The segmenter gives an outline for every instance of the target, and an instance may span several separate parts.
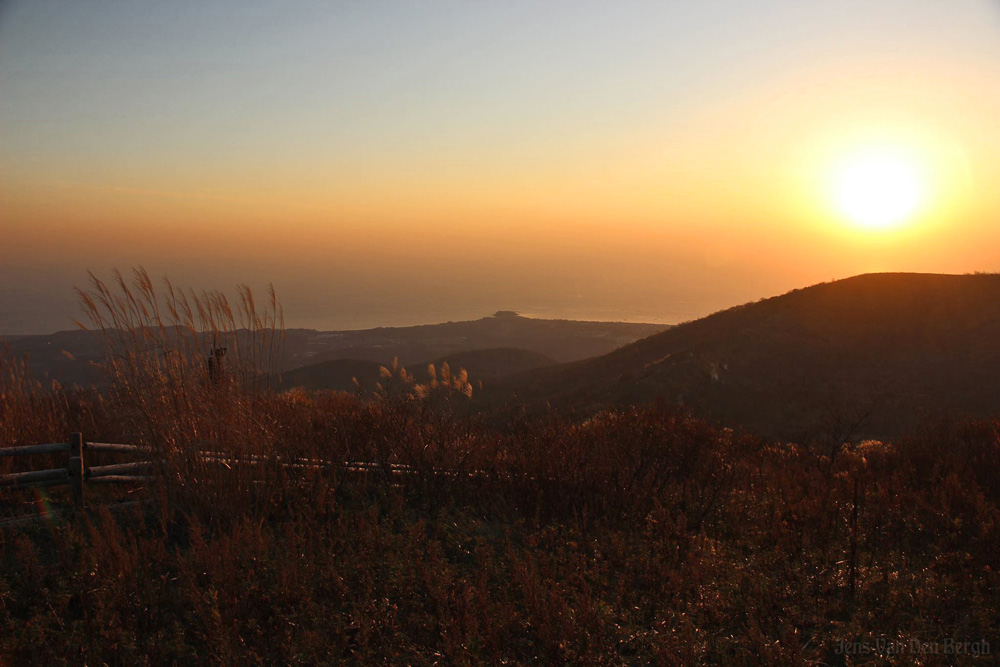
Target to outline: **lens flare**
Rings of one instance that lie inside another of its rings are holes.
[[[51,520],[52,512],[51,504],[45,489],[36,487],[34,490],[35,494],[35,507],[39,516],[48,520]]]

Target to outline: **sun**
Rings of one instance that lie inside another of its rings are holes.
[[[868,230],[882,230],[896,227],[913,219],[924,204],[926,188],[926,180],[918,160],[904,151],[896,149],[878,148],[858,151],[845,158],[835,169],[832,181],[832,196],[838,212],[853,224]]]

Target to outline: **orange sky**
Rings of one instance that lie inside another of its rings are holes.
[[[549,317],[675,321],[803,285],[873,270],[956,272],[1000,269],[1000,41],[1000,8],[986,1],[846,3],[836,11],[777,1],[755,5],[717,1],[696,9],[635,2],[613,11],[595,3],[477,8],[443,2],[403,8],[389,4],[324,10],[312,5],[254,3],[168,13],[154,5],[97,2],[88,12],[49,2],[14,3],[0,15],[0,275],[0,334],[64,329],[75,315],[71,286],[85,281],[85,271],[137,265],[199,288],[275,282],[291,325],[327,328],[413,323],[481,316],[502,308]],[[834,166],[871,145],[901,146],[927,176],[922,208],[892,231],[863,230],[842,217],[830,197]]]

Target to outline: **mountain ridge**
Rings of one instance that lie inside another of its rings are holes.
[[[510,311],[499,311],[495,315],[473,320],[407,327],[382,327],[358,330],[329,331],[295,328],[286,329],[283,344],[282,371],[287,371],[321,362],[348,359],[389,364],[397,357],[402,365],[410,366],[469,352],[502,348],[517,348],[562,362],[597,356],[671,326],[656,324],[535,319],[520,316]],[[99,374],[91,362],[99,361],[103,354],[101,342],[86,330],[68,330],[45,335],[0,337],[0,344],[6,345],[15,357],[29,357],[29,366],[36,377],[57,380],[65,385],[77,384],[85,386],[101,381]]]
[[[888,437],[936,418],[993,414],[1000,405],[1000,274],[957,275],[913,273],[876,273],[810,286],[715,313],[632,343],[600,357],[512,376],[491,389],[484,399],[494,403],[512,399],[529,406],[547,405],[587,413],[608,405],[659,400],[684,405],[713,420],[732,425],[742,425],[766,435],[788,437],[846,422],[864,422],[858,433]]]

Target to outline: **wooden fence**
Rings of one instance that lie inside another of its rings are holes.
[[[70,433],[69,442],[0,448],[0,457],[8,457],[68,453],[67,467],[30,471],[0,475],[0,488],[35,488],[67,485],[71,487],[73,501],[77,507],[85,507],[86,487],[92,484],[125,483],[148,483],[153,479],[154,461],[147,460],[106,465],[89,465],[93,455],[100,452],[133,453],[151,454],[153,448],[129,444],[90,442],[85,440],[82,433]],[[197,450],[197,456],[201,461],[231,469],[235,466],[274,464],[288,470],[336,468],[349,475],[363,477],[378,475],[397,485],[407,477],[420,475],[421,471],[407,464],[388,462],[358,461],[333,461],[324,459],[251,455],[235,456],[229,453],[209,450]],[[450,470],[433,467],[426,471],[430,474],[449,478],[464,477],[477,478],[489,475],[481,470],[464,471]],[[4,520],[0,524],[13,523],[40,518],[35,515]]]
[[[127,444],[87,442],[81,433],[70,433],[68,442],[62,443],[31,445],[18,447],[0,448],[0,457],[26,456],[67,452],[68,456],[67,467],[15,473],[0,476],[0,488],[7,487],[19,488],[46,487],[66,485],[70,486],[74,503],[79,507],[85,507],[85,490],[88,485],[114,483],[144,483],[150,481],[153,461],[143,461],[97,466],[88,465],[92,454],[102,452],[150,453],[150,448]]]

